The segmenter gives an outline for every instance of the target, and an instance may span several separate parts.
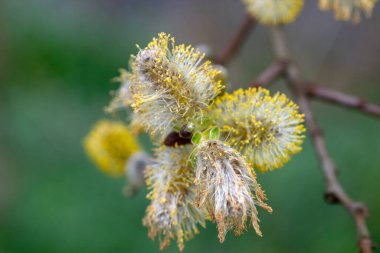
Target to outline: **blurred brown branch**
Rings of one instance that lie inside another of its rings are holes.
[[[288,62],[284,60],[281,59],[268,66],[259,76],[256,80],[250,83],[251,88],[252,87],[256,87],[268,85],[273,81],[285,73],[285,70],[287,66]]]
[[[234,56],[235,56],[250,33],[250,32],[255,26],[256,24],[256,20],[250,15],[248,13],[240,25],[237,32],[229,43],[228,45],[217,60],[216,62],[219,64],[223,65],[227,65]]]
[[[280,60],[285,60],[288,62],[286,70],[286,78],[290,87],[297,98],[301,110],[305,115],[306,123],[312,139],[315,150],[320,161],[322,170],[326,185],[325,198],[328,203],[334,203],[341,204],[354,219],[358,236],[358,245],[361,253],[371,253],[374,245],[371,240],[366,221],[368,214],[367,206],[362,203],[353,201],[343,188],[337,178],[336,168],[334,163],[328,152],[322,132],[315,118],[310,105],[307,87],[300,77],[299,71],[296,65],[291,60],[284,34],[284,33],[281,27],[277,27],[273,29],[273,39],[275,55]]]
[[[356,97],[323,87],[323,86],[313,84],[308,86],[306,91],[308,96],[312,97],[331,103],[350,108],[355,109],[373,116],[380,117],[380,106],[373,104],[369,103],[366,99]]]
[[[347,94],[315,84],[309,81],[304,81],[303,88],[307,96],[313,98],[319,99],[323,101],[338,105],[344,107],[357,110],[372,116],[380,117],[380,106],[369,102],[363,98],[357,97]],[[268,86],[273,81],[285,74],[286,67],[292,63],[288,60],[281,59],[281,60],[276,61],[267,67],[259,76],[256,80],[250,83],[250,87]]]

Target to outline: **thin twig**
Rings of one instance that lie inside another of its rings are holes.
[[[259,76],[255,81],[251,82],[249,86],[252,87],[262,87],[268,85],[273,81],[285,73],[286,65],[287,67],[288,62],[283,60],[279,60],[268,66]]]
[[[380,106],[369,102],[363,98],[357,97],[327,88],[320,85],[315,84],[309,81],[305,81],[305,85],[307,84],[305,90],[308,96],[327,102],[341,106],[357,110],[372,116],[380,117]],[[249,84],[250,87],[261,87],[268,86],[272,82],[282,76],[285,72],[287,66],[290,62],[283,59],[274,62],[270,65],[261,73],[257,79]]]
[[[337,178],[335,165],[328,152],[322,131],[320,129],[314,117],[304,84],[300,78],[299,72],[297,66],[293,64],[290,60],[286,71],[287,75],[286,75],[289,85],[296,96],[301,110],[305,115],[306,123],[311,136],[316,153],[320,161],[322,170],[326,185],[325,199],[330,203],[337,203],[342,205],[352,217],[354,219],[358,236],[358,245],[361,253],[372,253],[373,246],[367,226],[366,221],[368,214],[367,207],[362,203],[353,201],[344,190]],[[290,59],[290,57],[283,31],[279,26],[273,30],[274,47],[276,55],[279,59]]]
[[[338,91],[332,90],[319,85],[309,85],[306,90],[308,96],[323,100],[328,102],[346,107],[355,109],[373,116],[380,117],[380,106],[370,103],[365,99],[357,97],[342,93]]]
[[[219,58],[218,57],[217,63],[223,65],[228,65],[228,64],[232,58],[236,55],[243,43],[246,39],[250,33],[250,32],[256,24],[256,21],[251,15],[247,14],[245,18],[242,22],[237,32]]]

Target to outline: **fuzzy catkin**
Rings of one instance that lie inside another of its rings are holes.
[[[253,226],[258,235],[262,235],[259,224],[258,213],[256,205],[260,206],[270,212],[273,210],[264,202],[266,199],[265,194],[256,180],[255,175],[249,166],[237,151],[227,146],[221,141],[210,140],[200,143],[197,148],[196,161],[196,173],[195,180],[197,187],[197,192],[196,203],[198,207],[206,207],[211,219],[217,222],[220,243],[224,241],[227,230],[234,229],[236,235],[241,234],[246,228],[247,219],[250,218]]]

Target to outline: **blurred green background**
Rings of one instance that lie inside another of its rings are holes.
[[[27,252],[159,252],[157,241],[151,242],[141,221],[148,203],[143,192],[129,199],[121,195],[125,181],[111,179],[102,174],[89,162],[82,149],[82,140],[93,123],[104,115],[103,109],[110,99],[109,91],[118,88],[110,79],[118,74],[117,69],[127,66],[129,55],[137,52],[136,43],[143,46],[160,31],[172,33],[179,42],[195,44],[207,43],[218,55],[246,13],[240,1],[218,0],[207,1],[111,0],[2,0],[0,7],[0,253]],[[281,170],[259,175],[259,179],[267,193],[274,214],[260,213],[263,238],[257,237],[252,229],[237,239],[230,232],[224,244],[219,244],[214,223],[209,225],[197,236],[186,244],[185,252],[356,252],[356,236],[353,221],[341,207],[326,205],[322,199],[324,186],[318,164],[308,139],[303,151]],[[316,1],[308,1],[296,23],[287,28],[291,48],[305,76],[331,87],[358,95],[380,104],[380,10],[378,5],[371,18],[356,26],[348,23],[335,22],[331,13],[323,13],[318,10]],[[352,196],[367,203],[371,212],[368,222],[374,240],[380,243],[380,121],[364,115],[316,102],[313,106],[325,131],[328,147],[340,168],[340,180]],[[269,30],[263,27],[258,27],[229,67],[230,82],[245,88],[272,59]],[[178,252],[174,243],[166,252]],[[273,90],[282,89],[280,82]]]

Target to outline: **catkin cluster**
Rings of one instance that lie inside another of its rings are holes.
[[[303,6],[303,0],[242,0],[246,7],[248,13],[260,23],[266,25],[285,25],[293,22],[297,17],[301,11]],[[319,6],[321,10],[328,11],[334,11],[336,20],[346,21],[350,21],[354,23],[359,23],[361,20],[363,15],[367,18],[371,16],[373,8],[378,0],[319,0]]]
[[[366,17],[370,17],[373,9],[377,1],[378,0],[320,0],[319,3],[320,9],[325,10],[330,10],[334,11],[336,20],[351,21],[354,23],[359,23],[363,15]]]
[[[303,115],[298,113],[298,107],[283,94],[270,95],[268,91],[261,88],[236,91],[230,94],[223,91],[220,71],[198,50],[190,46],[176,45],[173,37],[162,32],[144,48],[139,48],[137,55],[131,57],[129,71],[123,69],[119,78],[121,85],[109,106],[107,111],[114,112],[122,108],[133,108],[129,128],[134,135],[142,131],[148,133],[156,147],[150,160],[145,163],[145,179],[149,191],[148,198],[151,202],[147,209],[143,222],[148,229],[150,238],[159,238],[161,250],[165,248],[175,239],[180,250],[184,249],[184,242],[196,235],[208,220],[217,223],[220,243],[224,241],[227,231],[232,230],[237,236],[247,229],[247,224],[251,224],[258,235],[262,236],[259,224],[258,207],[272,213],[271,207],[266,203],[267,198],[256,178],[256,169],[263,172],[282,167],[292,156],[300,151],[304,136]],[[108,142],[106,137],[93,139],[98,134],[90,134],[86,145],[91,152],[93,146],[100,147]],[[125,156],[108,153],[108,160],[116,159],[121,164],[127,160]],[[169,136],[177,138],[169,146],[164,144]],[[128,153],[133,152],[118,148],[121,152]],[[120,141],[127,143],[121,136]]]

